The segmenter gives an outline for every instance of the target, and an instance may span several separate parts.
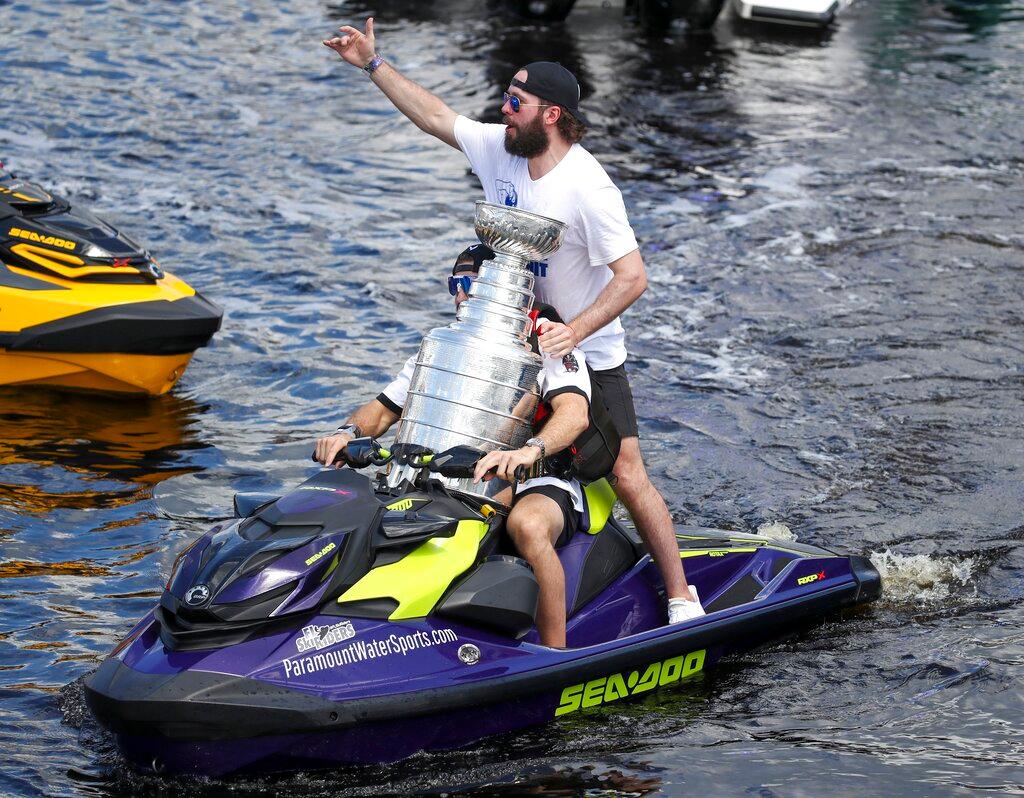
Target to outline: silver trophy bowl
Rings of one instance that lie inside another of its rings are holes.
[[[530,436],[533,418],[539,398],[537,379],[542,360],[526,343],[533,327],[529,312],[532,306],[534,277],[527,264],[542,260],[560,247],[567,226],[559,221],[506,206],[476,202],[475,228],[479,239],[496,251],[495,260],[483,264],[451,326],[430,331],[423,339],[396,436],[396,443],[416,443],[437,452],[465,443],[485,451],[520,448]],[[442,479],[451,489],[492,500],[508,484],[498,479],[475,484],[469,479]],[[392,487],[414,477],[414,469],[393,464],[387,478]]]
[[[567,227],[564,223],[544,216],[496,204],[479,201],[475,205],[475,231],[480,241],[493,249],[497,253],[524,259],[528,262],[542,260],[561,246]]]

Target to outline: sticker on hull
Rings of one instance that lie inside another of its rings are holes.
[[[297,650],[302,653],[314,650],[318,651],[355,636],[355,631],[351,622],[346,620],[333,625],[322,626],[312,625],[304,627],[302,631],[302,636],[295,641]]]
[[[287,658],[282,661],[285,679],[307,676],[325,670],[331,670],[369,660],[383,659],[395,655],[406,656],[417,650],[431,648],[458,642],[458,637],[455,631],[449,628],[418,631],[404,635],[391,634],[387,637],[365,641],[357,640],[345,646],[329,650],[315,650],[305,642],[322,637],[324,629],[331,630],[342,627],[325,645],[331,645],[356,634],[350,622],[346,621],[331,627],[308,627],[303,629],[303,637],[296,640],[296,646],[306,645],[306,656]],[[347,634],[350,629],[353,635]]]
[[[580,710],[608,703],[652,690],[657,687],[671,684],[702,671],[707,650],[700,650],[659,662],[652,663],[643,668],[627,673],[618,673],[567,687],[562,692],[560,702],[554,713],[556,717]]]
[[[9,229],[8,234],[13,238],[19,238],[47,245],[61,248],[73,251],[77,246],[75,242],[49,235],[41,235],[33,231],[14,227]]]
[[[426,501],[425,499],[404,498],[386,505],[386,510],[399,511],[408,511],[413,509],[416,503],[422,503]]]
[[[826,575],[823,569],[818,573],[807,575],[796,580],[797,585],[802,586],[817,581],[825,579]]]
[[[334,542],[330,542],[320,550],[304,561],[306,566],[310,566],[317,562],[329,553],[335,550],[336,546]]]

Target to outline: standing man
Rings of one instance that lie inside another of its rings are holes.
[[[351,26],[340,27],[341,35],[323,43],[349,63],[363,69],[391,102],[419,128],[464,153],[481,181],[486,199],[560,220],[568,225],[563,245],[546,262],[534,263],[537,298],[553,306],[569,324],[548,324],[539,341],[546,354],[560,357],[578,346],[585,354],[623,441],[614,470],[616,492],[631,515],[663,577],[669,599],[669,622],[678,623],[704,614],[695,589],[686,583],[670,514],[663,499],[648,478],[640,453],[636,417],[625,369],[624,331],[618,316],[648,288],[645,270],[620,194],[598,162],[579,143],[585,132],[585,120],[578,108],[580,88],[571,72],[552,62],[535,62],[519,70],[512,79],[501,106],[505,125],[478,123],[455,113],[441,99],[405,77],[376,52],[372,17],[362,32]]]

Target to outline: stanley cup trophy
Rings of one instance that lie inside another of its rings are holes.
[[[541,261],[560,247],[567,226],[559,221],[501,205],[476,202],[475,227],[479,240],[496,251],[495,259],[483,264],[451,326],[434,329],[423,339],[396,436],[396,444],[420,444],[438,453],[461,443],[487,451],[500,448],[519,449],[531,435],[532,422],[539,399],[537,379],[543,360],[527,344],[533,322],[529,315],[533,301],[534,274],[528,268],[529,261]],[[449,488],[490,500],[508,484],[496,479],[474,485],[472,479],[440,478]],[[387,479],[392,487],[413,476],[413,469],[393,463]]]

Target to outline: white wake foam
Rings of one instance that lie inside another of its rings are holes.
[[[779,541],[797,541],[797,536],[786,524],[780,521],[772,521],[761,524],[757,529],[757,535]]]
[[[969,586],[978,566],[977,562],[971,558],[959,560],[950,557],[934,556],[922,554],[905,555],[887,549],[870,555],[870,559],[881,575],[883,582],[883,600],[892,603],[904,603],[911,602],[925,605],[943,601],[952,596],[975,595],[975,590]]]

